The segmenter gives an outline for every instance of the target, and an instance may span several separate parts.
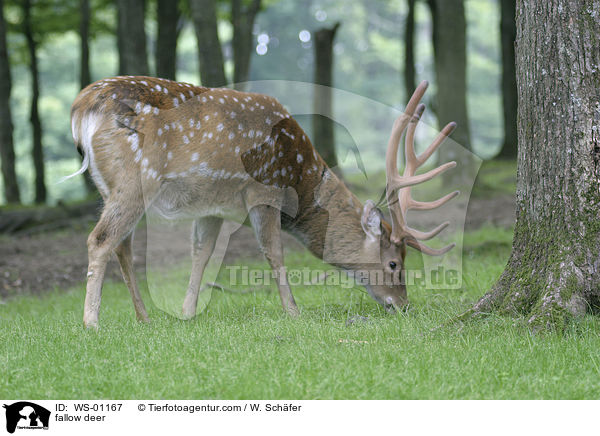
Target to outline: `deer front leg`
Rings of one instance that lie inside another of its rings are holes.
[[[141,297],[134,271],[133,264],[132,244],[134,232],[132,231],[119,245],[115,250],[120,266],[123,278],[128,288],[131,295],[137,319],[143,322],[148,322],[149,320],[145,306]]]
[[[283,308],[289,315],[298,316],[299,312],[289,285],[283,259],[283,250],[281,240],[281,222],[280,211],[276,208],[264,205],[260,205],[252,208],[249,212],[250,221],[256,235],[261,250],[270,265],[275,276]]]
[[[142,197],[132,199],[108,199],[99,221],[87,239],[88,251],[88,270],[83,322],[85,327],[97,328],[100,308],[102,286],[107,263],[111,254],[123,240],[129,234],[142,215],[144,210]]]
[[[217,217],[204,217],[194,221],[192,232],[192,269],[187,292],[184,300],[182,313],[186,319],[190,319],[196,315],[197,303],[203,274],[206,266],[214,250],[215,246],[223,220]]]

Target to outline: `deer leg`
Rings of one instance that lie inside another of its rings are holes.
[[[202,277],[206,266],[214,250],[215,246],[223,220],[217,217],[204,217],[194,221],[192,232],[192,268],[187,292],[184,300],[182,313],[185,318],[189,319],[195,316]]]
[[[299,312],[289,285],[283,259],[283,251],[281,239],[281,222],[280,211],[276,208],[264,205],[260,205],[252,208],[249,212],[250,221],[256,235],[261,250],[268,262],[274,274],[277,284],[283,308],[289,315],[298,316]]]
[[[132,231],[118,246],[115,251],[120,265],[122,275],[131,295],[136,315],[138,321],[148,322],[149,320],[145,306],[141,297],[139,289],[134,271],[133,264],[132,245],[134,232]]]
[[[133,228],[144,212],[143,200],[141,197],[137,199],[126,199],[108,199],[99,221],[87,239],[88,251],[88,267],[86,292],[83,321],[85,326],[97,328],[101,298],[102,286],[107,264],[111,254],[128,234],[132,232]]]

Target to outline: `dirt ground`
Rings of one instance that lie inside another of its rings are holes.
[[[87,255],[86,240],[93,221],[78,223],[77,227],[63,230],[22,236],[1,236],[0,241],[0,301],[7,297],[30,292],[36,294],[46,292],[55,288],[66,289],[85,280],[87,268]],[[471,198],[466,214],[465,230],[471,230],[487,224],[503,227],[509,227],[514,223],[515,211],[514,197],[509,195],[502,195],[491,198]],[[231,236],[224,262],[226,264],[237,258],[261,258],[252,230],[243,226]],[[168,244],[152,244],[152,255],[159,259],[164,267],[176,263],[189,255],[190,250],[187,238],[183,237]],[[146,264],[146,229],[142,224],[136,232],[134,247],[134,261],[137,272],[144,273]],[[114,256],[107,269],[107,279],[121,279],[118,264]],[[302,249],[301,245],[286,233],[284,240],[287,249]],[[464,208],[467,204],[462,204],[446,213],[460,213],[460,208]],[[453,219],[446,215],[444,219]],[[423,228],[431,223],[424,223]]]

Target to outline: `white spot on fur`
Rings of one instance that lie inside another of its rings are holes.
[[[194,162],[198,161],[199,157],[199,154],[197,153],[193,153],[191,157],[191,161]]]
[[[303,156],[300,154],[298,154],[297,157],[297,161],[298,163],[302,163],[303,161]]]
[[[127,137],[127,141],[130,143],[130,147],[133,152],[137,151],[139,147],[139,138],[137,133],[133,133]]]

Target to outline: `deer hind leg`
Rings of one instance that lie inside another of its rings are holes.
[[[131,295],[136,315],[137,321],[148,322],[149,320],[145,306],[141,297],[136,277],[134,272],[133,263],[132,245],[134,232],[132,231],[119,245],[116,249],[115,252],[119,261],[122,275]]]
[[[223,220],[217,217],[203,217],[194,221],[192,232],[192,268],[187,291],[184,301],[182,310],[183,316],[187,319],[193,318],[196,314],[197,305],[203,273],[206,266],[214,250],[215,246]]]
[[[85,326],[97,328],[100,308],[102,286],[107,263],[113,250],[115,250],[127,235],[132,232],[133,228],[143,214],[144,210],[143,198],[139,195],[132,198],[108,198],[99,221],[89,236],[87,241],[88,249],[88,267],[86,292],[83,321]]]
[[[276,280],[283,308],[289,315],[298,316],[299,312],[289,285],[283,259],[283,251],[281,239],[281,218],[279,209],[265,205],[260,205],[252,208],[249,212],[250,221],[256,235],[261,250],[270,265]]]

